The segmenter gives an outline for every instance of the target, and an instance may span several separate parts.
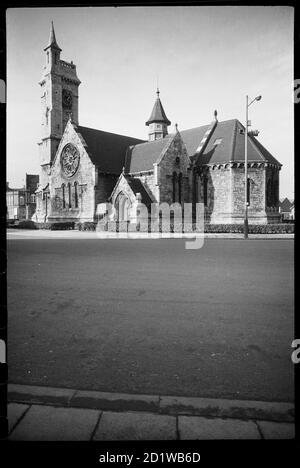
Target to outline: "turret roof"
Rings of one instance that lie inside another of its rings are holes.
[[[152,123],[155,122],[162,122],[168,124],[166,125],[170,125],[171,123],[168,119],[166,115],[159,97],[159,90],[157,90],[157,98],[156,100],[151,114],[150,117],[146,123],[147,126]]]

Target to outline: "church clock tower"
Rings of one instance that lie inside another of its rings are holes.
[[[73,62],[69,63],[60,59],[60,54],[62,50],[58,45],[56,40],[53,22],[51,23],[50,34],[48,45],[44,48],[45,54],[45,62],[42,79],[39,83],[41,87],[41,139],[39,143],[41,172],[40,183],[43,187],[47,184],[49,177],[52,162],[55,156],[60,141],[69,118],[76,124],[78,124],[78,88],[80,84],[76,71],[76,67]]]

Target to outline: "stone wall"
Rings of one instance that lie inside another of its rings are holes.
[[[176,173],[177,177],[177,181],[175,189],[175,201],[178,202],[178,180],[179,174],[182,174],[182,192],[181,199],[182,203],[191,201],[191,191],[190,172],[188,169],[190,166],[190,160],[187,154],[186,148],[181,138],[180,133],[177,133],[171,141],[166,151],[157,165],[158,173],[159,194],[157,202],[161,203],[165,202],[169,204],[173,204],[173,173]]]
[[[207,204],[205,208],[206,221],[212,223],[226,223],[230,222],[232,207],[232,182],[231,177],[232,177],[230,165],[226,165],[209,167],[204,173],[207,179]],[[203,179],[201,176],[199,189],[201,196],[200,201],[204,204],[204,188]]]
[[[205,208],[206,222],[213,224],[220,224],[243,223],[245,211],[245,173],[243,164],[227,164],[209,166],[205,166],[201,168],[197,182],[197,200],[204,203],[204,177],[206,177],[207,183],[207,204]],[[248,167],[248,178],[250,181],[250,204],[248,208],[248,215],[249,223],[256,224],[271,222],[278,222],[277,208],[271,208],[266,211],[266,179],[273,177],[272,181],[279,189],[279,179],[278,170],[275,168],[270,169],[265,167],[265,164],[256,164]]]
[[[50,179],[50,197],[51,211],[48,218],[49,221],[72,220],[89,221],[93,221],[95,216],[95,196],[96,174],[96,169],[87,154],[78,135],[69,121],[63,137],[59,146],[57,155],[52,168]],[[74,144],[78,149],[80,156],[80,162],[77,172],[71,177],[66,177],[61,168],[60,156],[64,146],[69,143]],[[62,184],[65,184],[65,195],[66,205],[63,209]],[[75,206],[75,184],[77,184],[78,207]],[[69,207],[69,183],[71,190],[71,202]]]
[[[149,194],[153,201],[157,201],[157,200],[159,196],[159,188],[156,182],[154,171],[148,172],[143,174],[137,175],[139,174],[133,174],[133,177],[139,179],[143,184],[146,190]]]

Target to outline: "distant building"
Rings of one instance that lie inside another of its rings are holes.
[[[7,181],[6,188],[7,220],[12,221],[20,221],[30,219],[34,213],[36,209],[36,197],[35,192],[38,186],[39,182],[39,175],[26,174],[26,182],[24,188],[10,188]]]
[[[52,25],[48,44],[45,48],[45,64],[40,82],[41,90],[41,139],[39,143],[40,155],[40,184],[37,191],[37,209],[32,219],[40,222],[97,221],[97,205],[110,201],[113,207],[112,219],[135,223],[141,202],[148,207],[152,203],[179,203],[204,204],[206,221],[210,223],[243,223],[245,203],[245,138],[243,125],[236,119],[218,122],[216,110],[212,121],[206,125],[180,131],[175,124],[174,133],[168,134],[169,121],[162,105],[158,90],[153,109],[146,123],[148,130],[148,141],[89,128],[79,125],[78,113],[79,87],[80,83],[74,63],[60,60],[61,49],[57,44],[54,29]],[[248,133],[248,196],[249,204],[248,215],[250,223],[272,223],[280,221],[279,206],[279,173],[282,166],[255,137]]]
[[[294,206],[294,201],[289,199],[287,197],[285,198],[280,200],[279,206],[279,210],[281,215],[281,220],[284,221],[291,221],[295,219]]]

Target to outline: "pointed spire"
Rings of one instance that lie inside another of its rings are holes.
[[[156,100],[151,114],[150,117],[146,123],[147,126],[151,125],[150,124],[155,122],[162,123],[166,124],[168,126],[171,124],[166,115],[159,97],[160,92],[158,88],[157,87],[156,95],[157,93],[157,98]]]
[[[50,33],[49,38],[48,44],[44,50],[48,49],[50,47],[55,48],[61,51],[62,50],[58,45],[56,41],[56,39],[54,27],[53,21],[51,21]]]

